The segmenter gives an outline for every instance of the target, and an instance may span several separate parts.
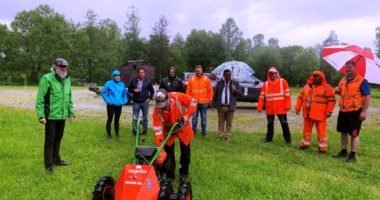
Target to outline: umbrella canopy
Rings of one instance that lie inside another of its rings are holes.
[[[228,69],[231,70],[233,79],[240,78],[248,77],[255,73],[253,69],[250,66],[243,62],[235,61],[227,61],[229,62],[225,62],[220,65],[213,70],[212,73],[216,74],[220,80],[223,76],[223,74],[224,70]]]
[[[144,68],[145,70],[145,74],[146,78],[151,80],[152,79],[154,78],[155,68],[149,63],[145,61],[141,60],[136,60],[132,61],[127,61],[129,62],[123,65],[124,66],[119,67],[119,71],[121,72],[121,80],[128,86],[131,80],[137,77],[137,71],[135,71],[139,68]]]
[[[323,48],[323,53],[322,51],[323,59],[331,65],[337,70],[342,73],[345,73],[345,69],[344,66],[347,61],[353,61],[356,63],[357,73],[367,79],[371,83],[380,84],[380,61],[371,51],[367,49],[363,49],[355,45],[334,45],[336,46],[331,46]]]

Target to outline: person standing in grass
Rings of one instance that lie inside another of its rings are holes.
[[[289,127],[287,120],[287,111],[291,109],[291,103],[290,92],[287,81],[284,79],[280,78],[278,71],[275,67],[271,67],[268,71],[267,77],[267,81],[262,85],[257,108],[257,110],[260,114],[264,107],[265,106],[267,118],[267,132],[265,142],[271,142],[273,138],[274,132],[274,120],[276,114],[282,126],[283,136],[286,144],[291,144],[291,137]]]
[[[325,74],[321,71],[314,71],[310,76],[306,84],[299,95],[297,101],[295,109],[298,116],[302,107],[303,116],[304,120],[304,125],[302,141],[299,147],[300,150],[304,150],[309,148],[311,143],[312,129],[315,123],[318,136],[318,149],[320,154],[326,153],[328,148],[327,125],[326,119],[330,117],[334,109],[335,103],[335,98],[334,89],[330,85],[326,83]]]
[[[70,123],[74,122],[74,111],[71,88],[71,82],[67,72],[68,62],[61,58],[57,58],[54,63],[52,72],[44,75],[40,80],[36,101],[36,110],[38,119],[40,123],[45,125],[44,161],[46,172],[49,174],[53,173],[53,165],[58,166],[66,166],[72,164],[62,160],[60,156],[60,147],[65,125],[65,119],[69,118]]]
[[[359,144],[359,134],[361,127],[362,122],[366,119],[367,115],[367,111],[370,103],[371,98],[370,93],[371,95],[370,87],[368,81],[356,73],[356,63],[352,61],[345,62],[345,68],[346,72],[345,76],[340,80],[339,85],[335,88],[335,92],[340,95],[340,99],[339,103],[340,109],[338,117],[337,131],[341,133],[341,144],[342,150],[338,153],[333,155],[334,158],[346,158],[347,162],[356,162],[356,154]],[[348,155],[347,149],[349,134],[351,137],[351,151]]]
[[[197,65],[196,67],[195,65],[195,76],[191,77],[188,81],[188,85],[187,87],[186,94],[196,99],[198,103],[197,108],[193,116],[192,121],[192,127],[195,134],[197,133],[198,117],[200,112],[201,118],[201,125],[202,137],[205,138],[207,133],[206,134],[207,118],[207,110],[209,106],[211,107],[212,100],[213,96],[213,90],[211,81],[208,77],[203,74],[203,70],[201,65]]]
[[[153,99],[154,91],[153,85],[151,81],[145,77],[145,69],[143,68],[138,68],[137,71],[137,78],[133,79],[130,83],[128,87],[129,94],[130,93],[132,93],[133,107],[133,120],[132,124],[133,130],[133,134],[135,135],[137,130],[135,130],[135,126],[134,124],[139,115],[141,109],[143,117],[143,134],[146,134],[147,132],[148,123],[149,105],[150,100]]]
[[[236,101],[237,96],[241,95],[238,82],[232,80],[232,75],[230,70],[226,69],[223,73],[224,79],[219,81],[216,86],[214,90],[214,95],[212,103],[213,107],[218,110],[218,138],[223,138],[228,141],[229,141],[231,137],[231,133],[233,117],[234,113],[236,109]]]
[[[110,141],[112,139],[111,132],[111,124],[114,116],[115,119],[114,124],[115,137],[119,137],[119,122],[120,116],[122,112],[122,105],[127,103],[127,96],[125,84],[121,81],[120,80],[120,71],[116,70],[112,72],[112,79],[109,81],[107,81],[103,88],[101,92],[102,97],[104,101],[107,105],[107,121],[106,125],[107,137]]]
[[[168,141],[165,146],[164,149],[167,155],[167,165],[161,171],[166,174],[166,178],[173,180],[175,177],[175,170],[176,164],[175,160],[174,145],[176,136],[180,141],[181,154],[180,159],[181,168],[179,170],[181,180],[186,180],[189,173],[190,155],[190,143],[194,135],[194,133],[190,124],[190,120],[197,107],[197,102],[195,98],[180,92],[173,92],[169,93],[164,89],[159,89],[155,96],[155,106],[153,110],[153,128],[155,135],[156,146],[161,146],[166,138],[169,131],[174,123],[178,122],[181,127]]]

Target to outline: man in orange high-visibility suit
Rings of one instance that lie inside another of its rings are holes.
[[[337,131],[341,133],[341,144],[342,150],[338,153],[333,155],[333,157],[338,158],[347,158],[345,162],[355,162],[357,149],[359,145],[359,134],[361,127],[362,122],[366,119],[367,115],[367,111],[370,103],[371,97],[371,93],[369,84],[367,80],[357,74],[356,67],[356,63],[352,61],[348,61],[345,65],[345,77],[343,77],[339,83],[339,85],[335,88],[335,92],[340,95],[340,99],[339,103],[340,109],[338,117]],[[349,155],[347,151],[348,139],[349,139],[348,135],[352,136],[351,137],[351,151]]]
[[[197,130],[198,118],[200,112],[201,118],[201,122],[202,136],[205,137],[206,135],[207,114],[207,110],[212,101],[213,97],[213,90],[211,81],[207,76],[203,75],[203,70],[201,65],[197,65],[195,68],[195,76],[191,77],[188,81],[187,89],[185,94],[189,95],[197,100],[197,106],[196,110],[192,119],[192,127],[195,134],[197,133]]]
[[[190,143],[194,135],[194,134],[189,121],[196,109],[197,103],[195,99],[190,96],[177,92],[167,93],[165,89],[160,89],[156,92],[155,99],[156,103],[153,112],[153,128],[155,135],[156,146],[161,145],[165,139],[168,132],[173,124],[179,121],[183,127],[170,138],[165,146],[165,151],[168,158],[168,165],[165,170],[166,178],[173,180],[175,177],[175,163],[174,146],[175,138],[178,137],[180,141],[181,156],[180,159],[181,168],[179,170],[181,180],[185,179],[189,173],[190,155]]]
[[[273,138],[274,132],[274,121],[275,115],[277,115],[282,127],[283,135],[286,144],[291,144],[291,139],[290,132],[287,120],[287,112],[291,107],[291,102],[290,93],[287,81],[281,78],[280,77],[278,71],[275,67],[272,67],[268,70],[267,81],[262,85],[259,100],[257,107],[257,110],[260,114],[265,104],[266,113],[267,117],[267,132],[265,142],[271,142]]]
[[[335,91],[330,85],[326,83],[326,79],[324,73],[320,71],[314,71],[310,76],[298,97],[296,107],[296,114],[299,115],[302,107],[304,122],[303,137],[300,146],[301,151],[310,147],[312,131],[313,125],[315,124],[317,132],[318,138],[318,145],[319,153],[326,153],[328,148],[328,144],[327,131],[326,132],[327,125],[326,118],[330,117],[334,109],[335,103]]]

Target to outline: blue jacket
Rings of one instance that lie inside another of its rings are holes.
[[[143,80],[140,93],[136,93],[135,94],[134,89],[138,87],[138,79],[136,78],[130,81],[128,88],[128,92],[133,94],[132,100],[136,103],[142,103],[146,101],[149,97],[152,100],[155,92],[153,86],[152,82],[150,80],[146,79]]]
[[[102,97],[104,101],[107,105],[111,104],[116,106],[120,106],[127,103],[127,96],[125,84],[121,81],[115,81],[114,76],[119,75],[120,75],[120,71],[116,70],[112,73],[112,80],[106,82],[101,92]]]

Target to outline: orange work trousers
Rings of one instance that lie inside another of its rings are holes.
[[[302,142],[301,142],[300,146],[308,148],[309,147],[311,143],[312,129],[314,124],[315,124],[317,132],[318,138],[318,145],[319,151],[327,151],[328,147],[327,130],[327,122],[325,121],[319,121],[313,120],[309,118],[304,118],[304,125]]]

